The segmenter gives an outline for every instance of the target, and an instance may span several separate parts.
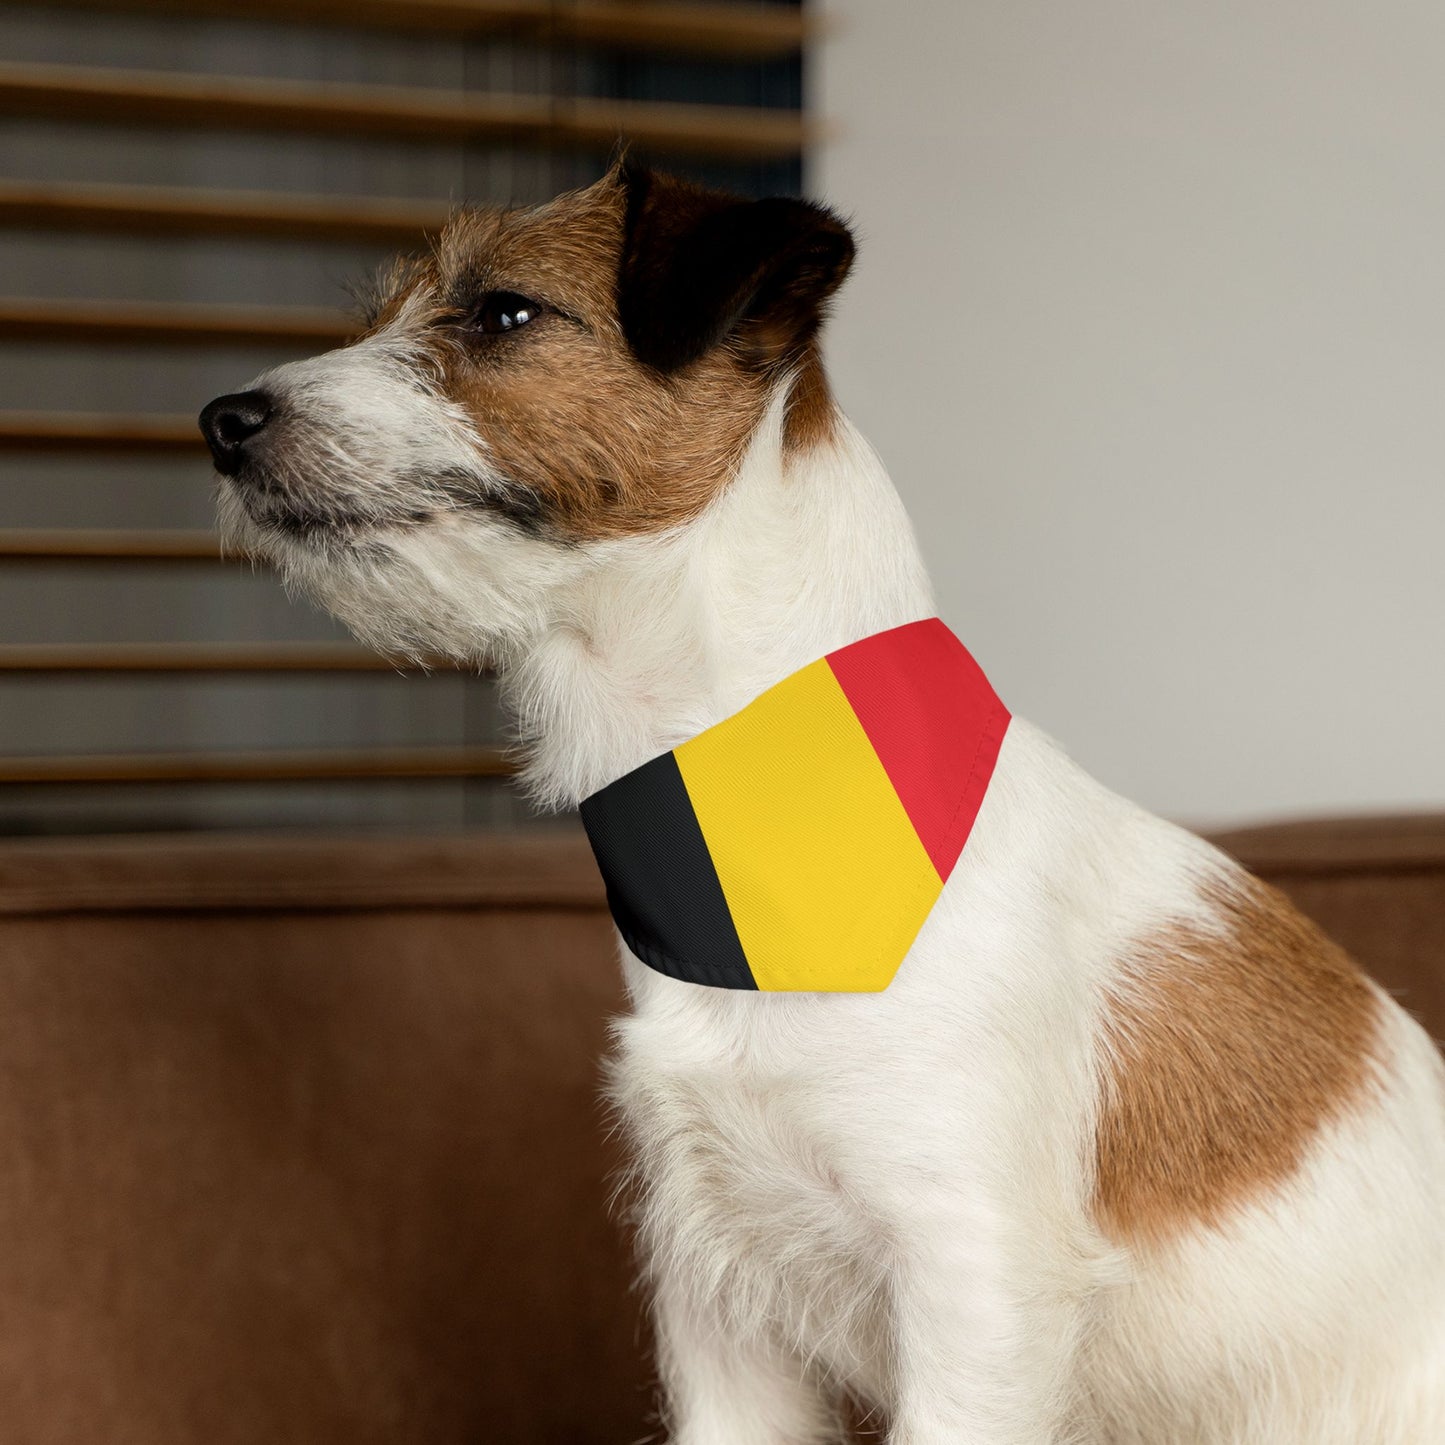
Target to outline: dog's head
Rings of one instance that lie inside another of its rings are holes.
[[[364,636],[393,649],[485,655],[535,618],[546,585],[618,539],[651,536],[687,525],[727,484],[781,384],[791,386],[789,431],[800,446],[825,429],[829,404],[813,346],[825,305],[849,267],[854,249],[846,226],[824,209],[792,199],[745,201],[623,164],[591,187],[530,210],[465,210],[452,220],[429,255],[397,265],[381,289],[364,335],[334,352],[265,373],[244,392],[213,400],[200,418],[220,475],[222,524],[232,543],[275,562]]]

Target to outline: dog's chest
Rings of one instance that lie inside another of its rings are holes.
[[[654,1265],[707,1285],[729,1317],[746,1329],[765,1330],[864,1390],[879,1386],[886,1310],[883,1239],[870,1214],[864,1189],[846,1162],[857,1155],[848,1138],[849,1104],[825,1079],[709,1057],[688,1056],[656,1021],[636,1017],[623,1026],[614,1073],[614,1093],[626,1121],[639,1168],[645,1242]]]

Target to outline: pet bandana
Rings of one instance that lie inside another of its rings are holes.
[[[773,686],[741,711],[604,787],[581,803],[581,816],[607,887],[608,905],[626,945],[646,964],[677,979],[719,987],[780,991],[872,992],[889,986],[962,852],[987,789],[1010,717],[971,655],[936,617],[881,632],[828,654]]]

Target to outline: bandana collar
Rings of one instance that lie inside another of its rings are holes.
[[[954,868],[984,798],[1010,717],[971,655],[936,617],[880,632],[828,654],[774,685],[739,712],[604,787],[581,803],[581,816],[607,888],[609,907],[626,945],[647,965],[678,980],[719,987],[780,991],[873,992],[888,987]]]

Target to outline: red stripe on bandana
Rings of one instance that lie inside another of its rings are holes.
[[[864,729],[941,880],[947,880],[965,844],[988,786],[1010,717],[971,655],[940,620],[935,618],[878,633],[828,655],[828,663]]]

